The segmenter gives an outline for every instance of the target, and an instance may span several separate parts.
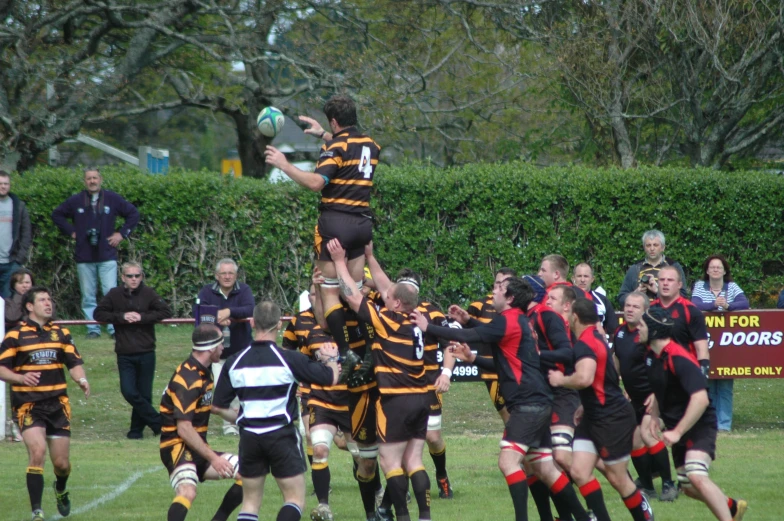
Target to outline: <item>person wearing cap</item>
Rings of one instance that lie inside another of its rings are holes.
[[[648,345],[646,363],[648,379],[653,392],[646,402],[648,412],[653,417],[650,426],[651,434],[672,448],[672,455],[683,494],[704,502],[719,521],[741,521],[748,506],[746,500],[727,497],[709,477],[709,467],[716,454],[717,421],[716,414],[707,394],[707,381],[694,354],[673,340],[673,328],[676,322],[665,309],[651,307],[642,317],[639,327],[639,340]],[[664,424],[664,432],[660,430],[660,418]]]
[[[172,316],[172,312],[168,304],[150,287],[144,284],[144,275],[141,265],[136,262],[125,262],[121,268],[123,285],[111,289],[100,301],[94,312],[94,317],[97,321],[115,325],[115,346],[121,393],[132,409],[130,428],[126,436],[129,439],[142,439],[145,427],[149,426],[156,436],[160,434],[161,424],[161,417],[152,404],[152,392],[156,363],[156,345],[155,324]]]
[[[231,514],[242,502],[241,477],[237,474],[238,458],[234,454],[214,451],[207,443],[207,433],[213,393],[213,380],[210,365],[219,360],[223,349],[223,334],[217,326],[205,323],[196,327],[192,335],[192,351],[190,357],[177,367],[163,394],[160,405],[162,423],[160,445],[160,457],[169,474],[170,482],[175,492],[175,497],[169,508],[167,521],[181,521],[185,519],[196,496],[198,483],[207,480],[234,479],[235,483],[227,491],[219,508],[211,520],[216,521],[226,521]]]

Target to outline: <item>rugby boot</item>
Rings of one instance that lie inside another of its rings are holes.
[[[673,482],[669,481],[663,481],[662,484],[661,492],[659,495],[659,500],[662,501],[671,502],[676,500],[678,496],[678,489]]]
[[[378,507],[376,511],[376,521],[394,521],[395,519],[393,512],[391,507],[389,508]]]
[[[333,515],[330,508],[328,504],[320,503],[316,508],[312,510],[311,515],[311,521],[334,521]]]
[[[32,512],[31,521],[45,521],[44,514],[42,510],[38,509]]]
[[[642,508],[646,521],[655,521],[654,514],[653,510],[647,497],[643,494]]]
[[[56,483],[53,483],[57,509],[59,513],[62,517],[66,517],[70,514],[71,504],[68,491],[58,492],[56,488]]]
[[[437,480],[439,492],[439,498],[444,499],[453,499],[453,492],[448,476]]]
[[[639,478],[634,480],[634,483],[637,487],[646,497],[648,499],[656,498],[657,494],[655,489],[648,489],[643,487],[641,483]]]
[[[383,486],[376,491],[375,496],[375,504],[376,508],[380,507],[381,503],[382,503],[385,491],[385,489]]]
[[[737,511],[734,517],[733,516],[733,521],[742,521],[745,513],[748,507],[747,501],[740,498],[737,502]]]

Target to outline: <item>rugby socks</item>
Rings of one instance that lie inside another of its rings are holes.
[[[300,508],[296,505],[291,503],[285,503],[279,511],[277,516],[276,521],[299,521],[301,518],[301,512]],[[256,516],[256,521],[258,518]],[[237,519],[240,521],[240,518]]]
[[[544,482],[540,481],[537,476],[533,475],[527,477],[527,483],[530,493],[533,498],[541,521],[553,521],[552,512],[550,506],[550,492]]]
[[[221,503],[217,511],[213,516],[212,521],[227,521],[230,515],[242,504],[243,496],[241,480],[236,480],[235,482],[228,490],[225,494]]]
[[[631,495],[622,500],[631,514],[634,521],[649,521],[649,519],[643,506],[643,497],[639,489]]]
[[[43,468],[39,467],[27,467],[26,472],[26,477],[27,487],[32,511],[41,509],[42,498],[44,486]]]
[[[389,497],[395,509],[395,513],[398,521],[410,521],[406,497],[408,489],[408,478],[402,468],[398,468],[386,473],[385,476],[387,484],[386,490],[389,494]]]
[[[409,476],[418,507],[420,521],[431,520],[430,507],[431,503],[430,490],[430,481],[428,476],[424,467],[419,467],[409,474]]]
[[[519,470],[505,477],[512,499],[515,512],[515,521],[528,521],[527,509],[528,491],[528,486],[526,474],[523,470]]]
[[[430,455],[433,461],[435,467],[436,479],[443,479],[447,477],[446,464],[446,447],[444,443],[444,448],[439,452],[435,453],[430,450]]]
[[[655,445],[648,449],[652,462],[652,471],[654,470],[659,473],[663,481],[672,482],[672,476],[668,451],[665,444],[660,441]]]
[[[590,518],[580,502],[569,478],[564,472],[560,476],[550,488],[550,492],[560,520],[569,520],[574,516],[575,521],[588,521]]]
[[[589,510],[593,510],[592,511],[598,521],[611,521],[611,519],[605,505],[601,488],[599,482],[593,477],[589,482],[579,488],[581,494],[585,500]]]
[[[737,513],[738,508],[738,504],[736,500],[732,498],[728,497],[728,505],[730,512],[731,516],[734,518]]]
[[[68,467],[64,472],[57,469],[57,467],[54,468],[54,472],[56,479],[56,490],[59,494],[66,490],[66,485],[71,472],[71,468],[70,463]]]
[[[237,521],[258,521],[258,514],[241,512],[237,517]]]
[[[345,354],[349,348],[349,343],[348,330],[346,325],[345,312],[342,305],[337,304],[325,312],[325,319],[330,330],[330,332],[337,345],[341,355]]]
[[[363,505],[367,518],[373,517],[375,512],[375,493],[376,491],[375,484],[378,473],[374,472],[372,476],[362,476],[355,470],[354,475],[356,480],[357,480]]]
[[[183,496],[176,496],[169,508],[167,517],[167,521],[184,521],[191,506],[191,502]]]
[[[327,461],[316,461],[311,465],[312,473],[312,478],[314,489],[318,502],[320,503],[329,504],[329,490],[331,478],[331,474]]]
[[[654,488],[652,474],[652,458],[647,447],[643,446],[643,447],[632,451],[631,454],[632,463],[637,473],[640,484],[645,490],[653,490]]]

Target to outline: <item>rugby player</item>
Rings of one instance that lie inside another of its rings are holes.
[[[391,285],[383,295],[385,306],[380,308],[357,290],[346,263],[346,253],[337,239],[333,239],[326,245],[334,261],[344,297],[359,318],[373,326],[376,338],[372,349],[375,375],[380,396],[377,406],[377,435],[379,442],[379,462],[387,481],[387,487],[398,521],[410,521],[406,498],[409,478],[418,504],[420,520],[430,520],[430,481],[422,461],[422,454],[426,436],[430,405],[424,360],[425,344],[422,331],[410,322],[409,315],[417,306],[418,296],[410,285],[398,283]],[[377,273],[372,275],[378,286]]]
[[[574,346],[574,373],[568,376],[558,370],[550,370],[548,376],[551,386],[579,389],[583,415],[575,432],[570,475],[578,486],[588,506],[599,521],[610,521],[599,482],[592,476],[600,458],[604,466],[603,472],[610,483],[620,494],[634,521],[653,521],[653,513],[650,506],[630,477],[627,468],[632,448],[633,433],[636,426],[633,409],[621,391],[616,370],[605,337],[596,327],[598,319],[594,303],[585,299],[576,299],[569,312],[570,327],[578,339]]]
[[[216,325],[204,323],[196,327],[192,335],[192,352],[188,359],[178,366],[168,384],[160,403],[162,422],[160,445],[160,457],[169,474],[170,482],[175,493],[175,497],[168,510],[167,521],[181,521],[185,519],[196,496],[198,483],[206,480],[235,479],[234,483],[225,494],[222,502],[212,519],[216,521],[226,521],[231,514],[242,502],[241,478],[237,475],[237,457],[231,453],[214,451],[207,443],[207,433],[213,394],[213,377],[210,365],[218,362],[223,351],[223,333]]]
[[[718,521],[739,521],[744,517],[748,502],[727,497],[709,477],[710,462],[715,459],[717,428],[716,414],[707,394],[707,379],[702,372],[695,356],[674,340],[675,322],[664,309],[651,307],[643,316],[639,326],[639,340],[650,347],[645,358],[648,378],[653,394],[648,403],[648,410],[652,415],[650,433],[672,448],[673,458],[679,480],[684,494],[705,503]],[[663,433],[659,431],[659,417],[663,422],[666,429]]]
[[[525,311],[534,297],[534,291],[526,281],[513,276],[496,285],[493,292],[493,300],[497,315],[488,323],[484,325],[456,306],[450,307],[450,315],[466,326],[465,330],[434,325],[418,310],[411,314],[418,327],[426,333],[462,343],[450,348],[461,360],[497,370],[499,384],[510,415],[500,444],[499,467],[506,480],[512,498],[516,521],[527,521],[528,479],[521,466],[524,462],[550,489],[558,502],[565,502],[569,507],[569,514],[574,514],[581,521],[589,519],[579,502],[567,476],[556,469],[552,462],[550,423],[552,394],[539,365],[539,356]],[[492,346],[493,361],[474,355],[466,342],[483,342]]]
[[[626,393],[635,411],[637,423],[637,427],[634,432],[633,449],[631,454],[632,462],[638,474],[638,484],[649,498],[656,497],[656,491],[653,484],[653,474],[658,473],[662,480],[661,493],[658,498],[663,501],[674,501],[677,497],[678,491],[672,480],[668,451],[664,443],[649,434],[651,417],[645,412],[646,408],[645,402],[652,392],[648,380],[645,363],[646,347],[639,339],[639,328],[643,314],[649,309],[649,300],[646,294],[637,291],[627,294],[624,306],[624,324],[615,331],[613,350],[615,362]]]
[[[48,289],[36,285],[24,295],[22,303],[28,317],[7,333],[0,347],[0,380],[11,384],[10,396],[13,416],[28,451],[28,465],[26,473],[26,482],[32,513],[32,521],[44,521],[44,515],[41,505],[44,486],[43,470],[47,447],[54,469],[55,478],[54,491],[58,511],[62,517],[69,516],[71,504],[66,486],[71,470],[70,456],[71,412],[64,367],[86,396],[90,396],[90,387],[85,374],[82,359],[73,343],[69,330],[52,323],[53,303]]]
[[[349,270],[354,280],[361,281],[365,263],[364,246],[372,240],[372,219],[369,206],[374,174],[381,148],[369,137],[356,130],[357,116],[355,102],[348,97],[338,95],[329,99],[324,106],[324,112],[329,122],[330,132],[323,130],[317,122],[309,118],[300,118],[311,126],[305,132],[319,137],[327,141],[322,146],[315,172],[305,172],[290,163],[283,153],[271,146],[265,148],[266,163],[278,168],[299,184],[315,192],[321,192],[320,213],[315,232],[316,264],[325,277],[325,282],[320,288],[324,309],[324,317],[343,356],[349,350],[348,334],[344,310],[339,298],[340,294],[334,265],[325,246],[334,237],[346,248]]]

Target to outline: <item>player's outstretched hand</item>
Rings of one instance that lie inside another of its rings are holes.
[[[282,169],[283,165],[289,163],[284,154],[274,147],[268,144],[264,152],[266,164]]]
[[[440,393],[444,393],[448,392],[451,384],[450,378],[444,374],[440,374],[435,383],[436,391]]]
[[[449,346],[449,351],[454,357],[463,362],[469,363],[473,363],[476,357],[469,347],[466,343],[452,342]]]
[[[220,456],[216,455],[211,462],[211,465],[221,478],[232,478],[234,475],[234,466],[226,459]]]
[[[428,321],[420,311],[414,309],[409,316],[410,319],[423,333],[426,332],[428,325]]]
[[[306,116],[301,115],[297,117],[300,121],[308,125],[308,128],[304,129],[303,131],[305,134],[315,136],[313,137],[321,138],[325,131],[321,125],[313,118]]]
[[[457,305],[454,304],[449,306],[448,311],[449,317],[462,325],[466,325],[471,318],[468,312]]]
[[[563,385],[564,378],[564,374],[560,371],[554,370],[550,370],[548,373],[548,380],[551,386],[555,387],[559,387]]]
[[[334,238],[328,242],[327,247],[333,262],[345,262],[346,258],[346,253],[338,239]]]

